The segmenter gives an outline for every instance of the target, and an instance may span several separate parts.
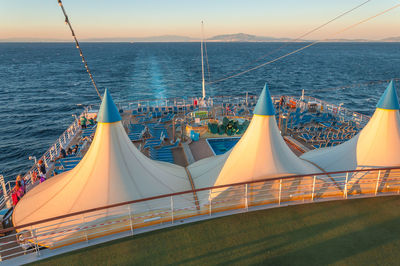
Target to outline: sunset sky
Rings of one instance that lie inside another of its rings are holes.
[[[63,0],[64,5],[79,38],[141,37],[164,35],[179,35],[193,37],[199,37],[201,33],[200,28],[200,21],[205,20],[205,37],[210,37],[218,34],[243,33],[265,36],[294,38],[365,1],[365,0],[249,0],[205,0],[201,1],[183,0],[112,0]],[[70,33],[64,22],[64,18],[56,0],[0,0],[0,39],[13,38],[33,38],[70,39]],[[331,36],[334,32],[400,3],[400,0],[373,0],[362,7],[343,18],[307,37],[311,39],[330,38],[355,38],[378,39],[396,36],[400,36],[400,7],[394,10],[345,33],[339,35]]]

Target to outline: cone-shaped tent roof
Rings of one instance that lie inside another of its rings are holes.
[[[326,171],[355,170],[353,169],[380,167],[400,166],[400,127],[399,104],[396,91],[393,82],[390,83],[378,103],[377,108],[367,125],[354,137],[350,140],[340,145],[334,147],[311,151],[304,154],[300,157],[315,163]]]
[[[254,110],[254,114],[257,115],[271,116],[275,115],[275,111],[274,106],[272,102],[272,100],[267,84],[265,84],[263,89],[261,93],[258,101],[256,105]]]
[[[191,165],[189,169],[197,188],[243,182],[294,174],[320,173],[319,169],[310,163],[300,159],[292,152],[285,142],[280,133],[276,123],[274,108],[267,85],[265,85],[254,111],[254,115],[250,124],[244,135],[230,152],[224,155],[210,159],[208,158]],[[208,177],[208,171],[204,169],[207,164],[202,162],[210,161],[210,169],[209,173],[213,175]]]
[[[262,179],[295,174],[301,174],[316,173],[320,172],[317,168],[308,162],[300,159],[292,152],[283,139],[278,128],[274,114],[274,108],[267,85],[265,85],[256,106],[252,120],[248,128],[243,136],[233,149],[226,161],[215,183],[215,185],[252,181]]]
[[[92,144],[81,162],[72,170],[53,177],[29,191],[16,206],[13,216],[14,225],[19,225],[52,217],[112,204],[165,194],[183,191],[191,189],[185,169],[179,166],[167,163],[156,162],[143,155],[131,142],[124,129],[117,108],[106,90],[99,113],[97,129]]]
[[[97,122],[104,123],[110,123],[117,122],[122,120],[117,108],[113,101],[111,96],[107,89],[105,89],[104,95],[102,101],[98,114],[97,118]]]
[[[394,85],[393,80],[391,80],[383,95],[381,97],[376,107],[381,109],[392,110],[399,110],[400,108],[399,104],[398,99],[397,93]]]

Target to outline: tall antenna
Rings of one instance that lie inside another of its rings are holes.
[[[203,42],[204,36],[203,21],[201,21],[201,30],[202,34],[201,39],[201,55],[202,71],[202,99],[204,100],[206,96],[205,89],[205,83],[204,72],[204,68],[203,51]]]

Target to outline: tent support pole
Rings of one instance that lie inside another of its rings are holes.
[[[171,205],[171,222],[173,225],[174,221],[174,207],[173,200],[173,196],[170,197]]]
[[[348,178],[349,174],[347,171],[346,176],[345,184],[344,191],[344,198],[346,198],[347,200],[348,188],[347,190],[348,182]]]
[[[378,192],[380,178],[381,172],[379,169],[378,173],[376,185],[375,192],[375,196],[376,196]]]
[[[279,188],[278,201],[278,205],[282,204],[281,203],[281,198],[282,184],[282,179],[280,179],[279,182]]]
[[[131,213],[131,209],[130,205],[128,205],[129,215],[130,227],[132,236],[134,234],[133,231],[133,226]]]
[[[313,179],[312,195],[312,201],[314,201],[315,187],[316,180],[316,176],[314,176]]]

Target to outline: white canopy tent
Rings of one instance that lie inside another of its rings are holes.
[[[282,176],[315,173],[320,173],[321,171],[310,163],[300,159],[291,151],[282,137],[278,128],[275,117],[275,111],[267,85],[265,85],[254,111],[254,115],[248,128],[243,136],[233,149],[226,161],[215,183],[216,186],[226,184],[253,181],[257,180]]]
[[[229,153],[218,157],[204,159],[190,166],[189,169],[195,183],[196,188],[216,186],[235,183],[239,183],[283,176],[304,174],[321,173],[319,169],[310,163],[299,158],[291,151],[282,137],[276,123],[274,107],[272,101],[267,85],[265,85],[254,111],[254,115],[250,124],[245,133],[240,140]],[[218,193],[213,193],[213,197],[217,196],[226,189],[218,189]],[[207,166],[208,162],[212,162],[209,166],[211,177],[208,175]],[[197,171],[202,166],[203,171]]]
[[[399,105],[396,90],[392,80],[379,101],[375,112],[366,126],[354,137],[350,140],[344,143],[334,147],[315,150],[305,153],[300,157],[314,163],[326,171],[330,172],[335,171],[351,170],[367,168],[378,168],[385,167],[400,166],[400,126]]]
[[[173,164],[157,162],[146,157],[132,144],[123,127],[119,113],[110,95],[106,89],[99,112],[97,129],[92,144],[84,157],[76,167],[72,170],[53,177],[29,191],[16,206],[13,215],[13,222],[16,226],[57,216],[113,204],[182,191],[190,190],[191,186],[184,168]],[[162,207],[155,201],[145,205],[142,210],[135,209],[136,212],[154,209]],[[192,204],[193,198],[175,203],[177,205],[182,204],[186,206]]]

